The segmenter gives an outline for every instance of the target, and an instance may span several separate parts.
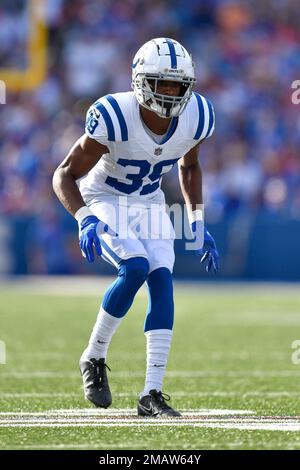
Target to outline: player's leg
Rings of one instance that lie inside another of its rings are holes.
[[[100,310],[87,347],[82,355],[86,359],[96,358],[97,359],[102,358],[106,359],[108,347],[113,335],[124,317],[131,306],[137,292],[146,279],[148,274],[149,266],[148,260],[144,257],[135,256],[125,260],[121,260],[118,265],[118,272],[117,277],[113,283],[109,286],[104,295]]]
[[[175,258],[173,245],[174,243],[174,232],[169,218],[166,213],[163,217],[163,226],[166,228],[170,223],[170,237],[166,239],[154,239],[142,240],[148,255],[149,265],[149,274],[147,279],[149,299],[144,328],[147,344],[147,363],[145,385],[138,404],[138,414],[141,416],[155,416],[160,415],[177,417],[181,415],[166,404],[166,399],[168,402],[169,396],[162,393],[163,381],[165,375],[173,333],[174,312],[173,289],[172,272]]]
[[[167,268],[158,268],[150,273],[147,281],[149,298],[147,311],[144,328],[147,344],[147,364],[146,377],[144,389],[142,394],[147,395],[151,389],[162,390],[163,380],[165,374],[172,336],[173,329],[174,315],[173,289],[171,273]]]
[[[166,395],[162,394],[163,385],[163,381],[165,374],[172,340],[174,316],[173,287],[172,276],[170,269],[166,267],[159,267],[150,272],[147,280],[149,296],[149,300],[144,329],[147,343],[147,360],[146,375],[144,389],[141,394],[138,406],[138,414],[141,416],[152,416],[160,415],[176,417],[181,415],[165,403],[170,398]]]
[[[131,233],[131,238],[114,238],[107,234],[103,235],[101,243],[103,252],[103,257],[117,268],[118,274],[116,279],[107,290],[103,298],[102,304],[87,347],[84,351],[80,360],[80,367],[83,378],[85,390],[85,396],[97,406],[106,407],[111,404],[111,396],[108,384],[106,372],[106,358],[109,345],[114,334],[130,307],[137,292],[146,279],[149,271],[149,264],[147,259],[147,255],[140,241],[134,238]],[[113,221],[109,221],[108,214],[109,206],[100,203],[98,207],[91,207],[97,216],[114,227]]]

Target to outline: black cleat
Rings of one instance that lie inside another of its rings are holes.
[[[106,370],[106,368],[110,369],[105,362],[104,358],[97,360],[93,358],[85,361],[80,360],[79,365],[83,381],[84,391],[85,398],[93,403],[95,406],[105,408],[109,407],[112,403],[112,397],[110,392]]]
[[[177,417],[183,416],[177,411],[172,408],[166,404],[165,400],[168,401],[170,400],[170,396],[159,391],[155,390],[150,390],[148,395],[144,396],[139,400],[137,408],[138,416],[143,417],[168,417],[172,418]]]

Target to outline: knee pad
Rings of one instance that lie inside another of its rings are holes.
[[[144,328],[145,333],[150,330],[163,329],[172,330],[173,326],[174,318],[173,285],[172,279],[172,275],[169,269],[163,267],[155,270],[150,273],[147,280],[149,296],[148,308]]]
[[[104,296],[102,304],[105,311],[115,317],[122,317],[126,314],[130,307],[138,290],[146,279],[149,271],[149,264],[147,259],[143,257],[135,257],[120,262],[118,270],[118,277],[114,282],[107,290]]]
[[[121,261],[119,265],[118,271],[118,275],[124,277],[124,280],[126,283],[135,284],[135,283],[140,286],[143,284],[147,277],[149,270],[149,264],[148,260],[144,257],[134,257],[126,260]]]

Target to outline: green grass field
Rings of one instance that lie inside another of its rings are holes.
[[[103,282],[98,296],[93,292],[88,295],[74,287],[74,296],[68,280],[64,293],[64,278],[50,291],[10,285],[0,287],[0,339],[6,343],[7,363],[0,366],[0,449],[300,449],[300,365],[294,365],[291,360],[293,340],[300,339],[300,297],[298,286],[268,285],[264,287],[235,285],[176,285],[175,290],[175,304],[176,308],[174,337],[164,390],[172,396],[171,405],[187,414],[185,419],[181,421],[137,420],[134,415],[138,394],[143,387],[145,363],[145,339],[142,331],[147,299],[144,290],[138,295],[133,306],[112,341],[107,362],[112,370],[109,375],[113,398],[112,408],[107,413],[95,408],[83,399],[78,360],[91,332],[103,291]]]

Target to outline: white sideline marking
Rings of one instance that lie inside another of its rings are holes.
[[[84,297],[90,296],[98,297],[104,293],[107,288],[116,278],[112,276],[102,276],[63,276],[59,277],[53,276],[18,276],[14,279],[1,279],[0,293],[4,291],[5,288],[11,290],[12,293],[19,292],[23,295],[38,295],[45,296],[54,295],[64,297],[72,296],[73,297],[83,296]],[[137,297],[146,297],[148,293],[144,285],[137,293]]]
[[[166,372],[166,377],[171,378],[178,378],[213,377],[263,377],[287,377],[300,378],[300,371],[294,370],[266,370],[268,371],[261,370],[239,371],[195,371],[173,371],[171,370]],[[75,378],[79,378],[80,374],[76,372],[65,372],[43,371],[28,372],[15,371],[13,372],[0,372],[0,377],[4,378],[27,379],[38,379]],[[145,376],[145,373],[141,371],[127,371],[129,372],[121,371],[112,372],[113,377],[133,377],[140,378]]]
[[[25,276],[17,276],[13,278],[1,278],[0,292],[10,288],[13,291],[21,290],[25,293],[42,293],[49,294],[56,292],[60,295],[98,295],[110,284],[115,280],[115,276],[105,276],[101,275],[97,276],[59,276],[27,275]],[[299,283],[255,282],[241,282],[237,283],[231,282],[219,282],[217,291],[215,283],[204,283],[197,281],[184,281],[174,280],[175,290],[181,292],[192,291],[202,295],[211,295],[211,293],[231,296],[234,289],[236,295],[254,294],[257,296],[264,296],[268,295],[277,296],[296,294],[297,296],[299,292]]]

